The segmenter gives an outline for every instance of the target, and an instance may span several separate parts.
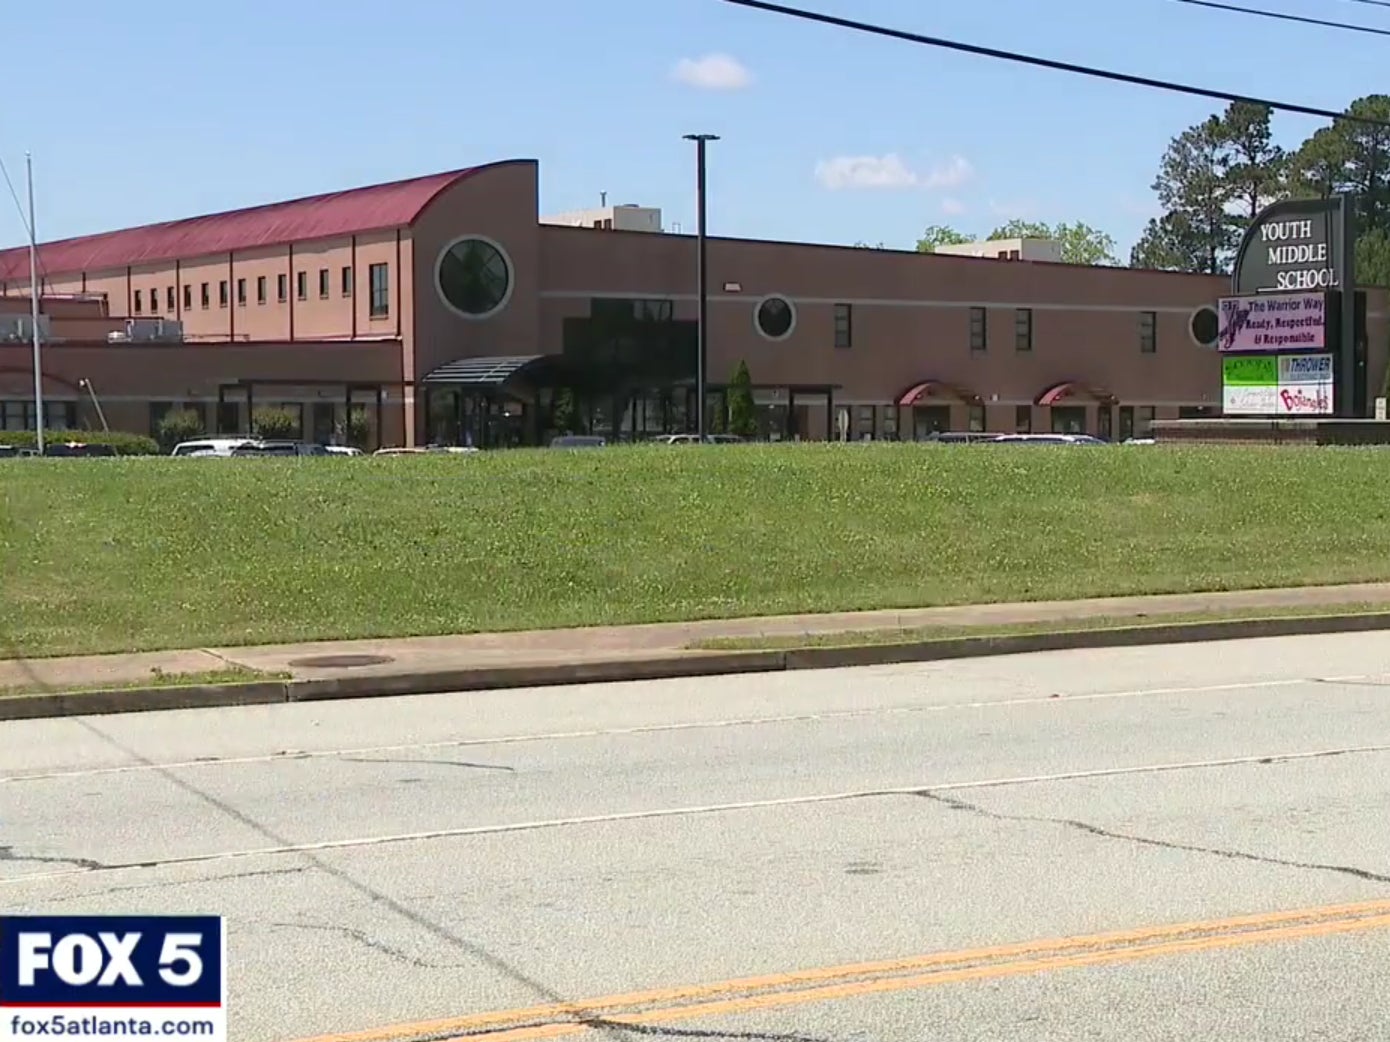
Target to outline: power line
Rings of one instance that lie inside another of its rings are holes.
[[[1106,70],[909,32],[786,6],[761,0],[721,0],[726,3],[808,21],[924,45],[1108,80],[1222,101],[1244,103],[1337,121],[1350,122],[1390,130],[1390,123],[1309,106],[1257,98],[1163,80]]]
[[[1390,8],[1390,0],[1350,0],[1353,2],[1375,7]]]
[[[8,188],[23,226],[28,237],[32,240],[36,238],[24,206],[21,202],[16,188],[2,157],[0,157],[0,172]],[[41,285],[43,280],[48,278],[48,274],[41,250],[37,252],[38,260],[38,267]]]
[[[1253,16],[1341,30],[1390,37],[1390,29],[1315,18],[1224,3],[1213,0],[1175,0],[1180,3]],[[1390,1],[1385,5],[1390,7]]]
[[[33,233],[23,206],[20,201],[17,191],[2,157],[0,157],[0,173],[5,181],[27,235],[32,237]]]

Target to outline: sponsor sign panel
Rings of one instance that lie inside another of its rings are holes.
[[[1223,359],[1223,412],[1228,415],[1285,416],[1312,416],[1331,415],[1333,408],[1334,360],[1331,354],[1230,357]]]
[[[1230,297],[1219,300],[1217,350],[1228,353],[1243,352],[1321,351],[1327,348],[1327,295],[1322,293],[1276,294],[1254,297]]]

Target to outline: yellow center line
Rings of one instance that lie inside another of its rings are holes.
[[[567,1036],[590,1030],[582,1021],[602,1020],[614,1024],[640,1024],[725,1015],[976,980],[993,979],[1066,968],[1126,962],[1155,957],[1363,931],[1390,927],[1390,899],[1211,920],[1006,945],[734,979],[721,982],[632,992],[570,1003],[559,1003],[322,1036],[300,1042],[401,1042],[420,1037],[441,1038],[486,1032],[487,1042],[518,1042]]]

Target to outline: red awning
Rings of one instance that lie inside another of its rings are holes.
[[[1087,397],[1102,403],[1107,403],[1115,400],[1114,396],[1108,392],[1074,381],[1064,381],[1050,387],[1039,395],[1035,403],[1040,406],[1052,406],[1067,398],[1079,395]]]
[[[977,394],[962,388],[938,381],[930,380],[916,384],[901,395],[898,400],[898,405],[905,407],[914,405],[924,398],[937,397],[953,398],[966,403],[975,403],[980,400]]]

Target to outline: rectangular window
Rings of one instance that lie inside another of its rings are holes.
[[[1152,425],[1156,417],[1156,406],[1139,406],[1137,410],[1136,437],[1147,438],[1152,437]]]
[[[385,263],[371,264],[369,270],[370,292],[370,304],[369,313],[371,317],[383,317],[389,315],[390,301],[389,266]]]
[[[267,301],[267,277],[262,275],[257,277],[256,288],[258,305],[264,305]]]
[[[166,292],[166,301],[167,305],[166,310],[172,313],[177,310],[176,303],[176,291],[174,286],[168,286]]]
[[[971,307],[970,312],[970,324],[969,328],[970,346],[970,351],[985,351],[987,347],[987,313],[984,307]]]
[[[216,406],[217,434],[232,434],[241,432],[241,403],[234,401],[222,401]]]
[[[620,323],[631,321],[636,318],[636,301],[631,299],[611,298],[590,298],[590,317],[596,320],[601,320],[605,322]]]
[[[635,316],[638,320],[652,322],[668,322],[673,319],[674,311],[674,302],[668,299],[643,299],[635,302]]]
[[[318,275],[319,291],[319,295],[321,299],[327,299],[330,295],[330,272],[328,268],[321,268]]]
[[[190,283],[183,286],[183,306],[184,310],[192,310],[192,287]]]
[[[11,431],[31,431],[35,429],[37,412],[33,400],[23,401],[0,401],[0,430]],[[77,427],[77,402],[45,401],[43,405],[45,427],[50,430],[71,429]]]
[[[1157,313],[1152,311],[1145,311],[1140,313],[1140,349],[1142,353],[1155,353],[1157,345],[1156,339]]]
[[[152,314],[159,312],[159,290],[155,287],[151,287],[149,294],[149,309]]]
[[[143,290],[135,289],[133,297],[133,309],[135,314],[141,314],[143,311]]]
[[[227,280],[219,280],[219,307],[227,307],[229,302],[229,284]]]
[[[302,270],[296,273],[296,290],[297,298],[302,301],[307,300],[307,272]]]
[[[210,305],[210,284],[207,282],[201,282],[201,307],[206,310]]]
[[[1016,313],[1016,350],[1020,352],[1027,352],[1033,349],[1033,309],[1018,309]]]
[[[282,273],[277,276],[277,297],[279,302],[283,303],[287,301],[288,295],[288,278],[286,274]]]
[[[1134,437],[1135,424],[1134,406],[1120,406],[1119,411],[1119,440],[1124,441]]]
[[[1018,405],[1015,410],[1015,433],[1024,434],[1028,434],[1032,433],[1032,408],[1028,405]]]
[[[845,303],[836,303],[834,307],[834,348],[848,349],[852,347],[852,330],[853,324],[852,305]]]
[[[968,407],[968,414],[967,418],[968,430],[972,432],[984,432],[986,428],[986,409],[984,405],[975,405],[973,404]]]
[[[341,295],[344,297],[351,297],[353,289],[353,267],[344,265],[341,269]]]
[[[171,401],[150,401],[148,407],[148,422],[149,426],[148,433],[152,436],[158,437],[160,430],[160,426],[165,416],[174,410],[176,404]]]
[[[237,304],[244,307],[247,303],[247,285],[245,277],[236,279],[236,286]]]

